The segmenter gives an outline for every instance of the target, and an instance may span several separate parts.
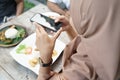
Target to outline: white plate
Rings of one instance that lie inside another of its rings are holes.
[[[37,52],[36,54],[34,49],[36,48],[35,43],[36,35],[34,32],[33,34],[29,36],[25,39],[11,51],[10,54],[18,63],[31,70],[37,74],[38,74],[39,68],[40,67],[38,63],[35,67],[33,67],[29,64],[29,60],[36,56]],[[65,44],[59,40],[56,40],[54,51],[55,49],[57,53],[57,55],[53,57],[52,56],[53,60],[54,63],[59,56],[65,47]],[[22,45],[23,44],[27,46],[32,47],[32,54],[26,54],[22,53],[18,54],[16,51],[17,48],[18,50],[19,45]]]

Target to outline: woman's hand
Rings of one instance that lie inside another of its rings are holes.
[[[33,24],[36,26],[36,46],[37,48],[40,52],[41,60],[42,58],[43,62],[47,63],[51,60],[54,47],[55,43],[56,40],[62,31],[62,28],[61,28],[55,33],[53,37],[49,37],[47,33],[46,32],[43,27],[36,23]]]
[[[62,22],[62,29],[63,31],[67,31],[71,26],[69,22],[69,19],[67,17],[63,16],[58,16],[60,17],[56,17],[55,22]]]
[[[59,16],[61,17],[57,17],[55,20],[55,22],[62,22],[62,30],[67,32],[68,35],[71,40],[75,38],[78,34],[75,28],[74,29],[74,25],[72,21],[72,18],[68,18],[64,16]]]

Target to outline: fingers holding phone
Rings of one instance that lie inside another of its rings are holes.
[[[56,22],[56,24],[54,18],[56,17],[52,17],[52,19],[50,15],[45,15],[45,13],[37,13],[39,14],[35,14],[30,20],[32,22],[36,22],[46,28],[55,32],[59,30],[62,25],[62,23],[60,22]]]
[[[63,16],[56,17],[55,19],[55,23],[60,22],[62,23],[62,29],[63,31],[67,31],[71,25],[70,26],[69,19],[68,18],[62,15]]]

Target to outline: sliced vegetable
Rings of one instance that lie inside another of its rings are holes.
[[[25,50],[25,54],[31,54],[32,52],[32,47],[27,47]]]
[[[32,53],[32,47],[29,47],[23,44],[21,44],[21,46],[20,44],[16,50],[16,53],[19,53],[30,54]]]
[[[25,51],[26,45],[18,45],[20,46],[16,49],[16,53],[21,53]]]

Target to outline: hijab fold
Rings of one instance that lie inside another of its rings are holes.
[[[120,0],[83,0],[71,0],[71,2],[70,13],[73,20],[73,22],[77,31],[81,36],[82,44],[84,44],[84,47],[86,51],[86,56],[87,54],[91,61],[91,62],[95,69],[95,70],[100,78],[100,80],[115,80],[115,77],[118,70],[119,65],[120,53],[120,13]],[[81,47],[80,45],[78,48]]]

